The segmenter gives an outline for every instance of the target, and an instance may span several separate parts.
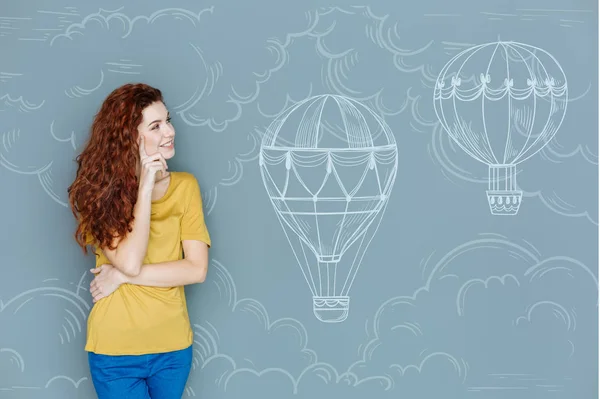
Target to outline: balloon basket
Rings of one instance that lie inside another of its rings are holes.
[[[313,312],[317,319],[326,323],[335,323],[345,321],[349,312],[349,296],[317,296],[313,298]]]
[[[522,200],[522,191],[512,191],[502,190],[498,191],[492,190],[486,190],[488,202],[492,215],[515,215],[518,213]]]

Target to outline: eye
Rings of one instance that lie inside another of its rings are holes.
[[[170,116],[166,119],[167,123],[171,123],[171,117]]]
[[[159,125],[157,124],[153,126],[151,130],[157,130],[159,127]]]

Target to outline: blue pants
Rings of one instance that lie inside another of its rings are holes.
[[[149,399],[153,398],[168,399],[181,399],[190,372],[192,360],[192,346],[185,349],[171,352],[140,355],[120,355],[116,356],[97,354],[88,351],[88,358],[93,384],[99,399]]]

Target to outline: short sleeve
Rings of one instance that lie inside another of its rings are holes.
[[[204,217],[203,208],[203,204],[199,185],[195,177],[191,175],[189,179],[187,190],[188,203],[184,211],[181,223],[181,240],[198,240],[204,242],[210,247],[211,245],[211,241]]]

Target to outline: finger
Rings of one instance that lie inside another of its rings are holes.
[[[166,166],[166,161],[161,153],[157,152],[149,155],[143,160],[142,164],[144,165],[151,162],[158,161],[164,161]]]
[[[165,170],[169,168],[168,167],[166,160],[163,155],[159,152],[158,152],[148,156],[147,160],[148,162],[159,161],[162,163],[165,169]]]
[[[158,156],[158,161],[160,161],[162,163],[165,170],[168,169],[167,161],[161,153],[158,153],[159,157]]]
[[[150,161],[146,163],[143,165],[143,169],[147,172],[151,170],[157,170],[158,167],[158,169],[166,171],[166,161],[158,160],[154,160],[156,161]]]
[[[101,291],[96,292],[93,296],[96,300],[102,299],[102,298],[106,297],[105,293]]]
[[[95,274],[100,272],[102,269],[102,267],[98,267],[96,268],[90,269],[91,272]]]
[[[139,149],[140,157],[143,159],[147,157],[148,156],[145,150],[145,144],[143,135],[140,134],[139,143]]]
[[[167,172],[166,171],[168,168],[166,161],[165,159],[164,161],[164,158],[159,161],[160,163],[160,167],[163,172]]]
[[[164,165],[162,162],[156,161],[155,162],[148,164],[146,168],[149,172],[165,171]]]
[[[93,290],[92,291],[96,294],[100,294],[104,291],[103,290],[101,286],[95,286]]]

